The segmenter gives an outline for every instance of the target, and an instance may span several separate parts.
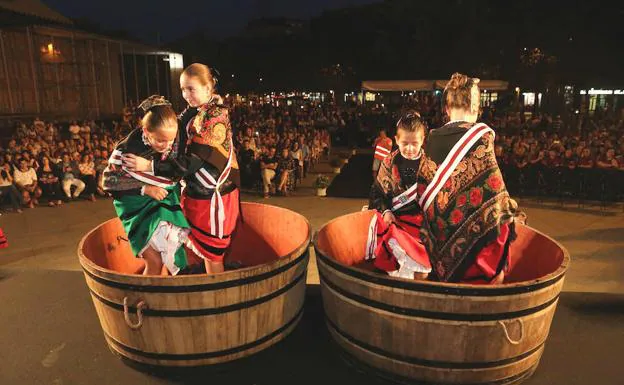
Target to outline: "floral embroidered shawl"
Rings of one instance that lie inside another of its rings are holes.
[[[425,219],[421,233],[422,239],[429,253],[433,269],[439,280],[446,282],[460,279],[487,241],[495,239],[502,224],[512,223],[517,206],[508,194],[494,154],[494,136],[491,132],[485,134],[467,153],[424,213]],[[432,181],[438,168],[452,147],[473,124],[461,122],[447,125],[430,133],[418,174],[418,182],[426,186]]]

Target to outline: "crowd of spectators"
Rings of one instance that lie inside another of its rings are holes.
[[[307,175],[309,169],[324,156],[329,156],[331,145],[331,131],[344,123],[335,107],[310,104],[278,107],[268,104],[260,105],[236,104],[232,112],[232,126],[236,127],[234,140],[238,153],[242,187],[246,189],[261,190],[265,198],[273,194],[288,196],[296,187],[297,183]]]
[[[14,211],[21,212],[23,207],[35,208],[42,199],[49,206],[60,206],[66,202],[78,199],[96,200],[96,196],[106,195],[99,186],[99,179],[117,140],[121,139],[124,125],[116,122],[107,123],[92,121],[72,121],[62,125],[57,122],[45,122],[37,118],[30,124],[20,123],[15,133],[0,150],[0,199],[6,200]]]
[[[100,186],[102,172],[116,143],[138,124],[131,107],[126,107],[119,121],[95,121],[45,122],[38,118],[28,123],[18,123],[14,135],[0,143],[0,206],[6,206],[19,213],[26,207],[33,208],[41,203],[53,207],[78,199],[94,200],[107,195]],[[322,109],[316,110],[311,106],[304,109],[269,108],[262,106],[253,107],[228,101],[231,105],[231,118],[234,129],[234,141],[242,174],[243,187],[260,191],[267,195],[276,193],[288,195],[306,174],[310,167],[330,152],[331,140],[327,127],[335,115]]]
[[[512,193],[535,193],[543,195],[563,195],[580,196],[602,200],[621,198],[624,191],[624,121],[615,116],[609,116],[585,118],[580,116],[564,121],[561,116],[535,115],[528,120],[517,114],[508,114],[500,117],[494,117],[491,123],[497,132],[495,148],[499,164],[504,173],[506,182]]]
[[[391,109],[382,105],[362,106],[307,102],[288,105],[242,103],[226,100],[231,109],[231,119],[242,179],[242,187],[268,197],[274,194],[289,195],[313,165],[324,157],[329,157],[332,143],[352,147],[368,146],[381,127],[391,132],[403,108],[417,109],[433,128],[443,124],[443,115],[439,106],[430,99]],[[482,118],[496,130],[495,151],[509,189],[514,193],[536,192],[545,194],[580,193],[600,198],[609,193],[616,198],[624,191],[624,123],[621,115],[600,114],[591,117],[573,114],[567,119],[546,114],[499,113],[486,108]],[[99,186],[102,172],[116,143],[138,123],[129,106],[117,121],[97,121],[45,122],[37,118],[29,124],[19,123],[14,135],[0,143],[0,203],[20,213],[24,207],[35,207],[42,202],[50,206],[57,206],[76,199],[95,200],[106,195]]]

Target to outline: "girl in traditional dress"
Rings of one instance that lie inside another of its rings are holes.
[[[419,170],[418,183],[425,189],[418,198],[425,218],[422,230],[423,239],[430,257],[434,278],[440,281],[491,284],[503,283],[509,262],[509,247],[515,236],[514,221],[517,205],[509,196],[495,157],[494,140],[494,131],[484,123],[476,123],[479,112],[480,96],[478,80],[455,72],[444,90],[443,101],[450,120],[443,127],[430,131]]]
[[[177,155],[179,140],[177,118],[169,102],[160,96],[152,96],[141,103],[139,107],[145,114],[141,122],[141,127],[135,129],[116,146],[103,173],[103,188],[112,195],[114,207],[126,231],[131,248],[136,256],[144,259],[146,265],[143,275],[160,275],[164,264],[170,274],[175,275],[188,264],[183,245],[187,238],[189,225],[184,217],[180,204],[179,185],[172,180],[155,175],[151,172],[133,172],[122,165],[122,157],[128,154],[135,154],[145,158],[163,160]]]
[[[416,182],[417,173],[422,155],[422,145],[425,137],[426,125],[418,113],[411,112],[401,117],[397,124],[396,142],[399,148],[383,159],[371,190],[369,208],[376,210],[368,230],[367,259],[374,259],[374,266],[392,276],[411,279],[426,279],[431,269],[426,250],[420,239],[420,229],[423,219],[422,212],[418,203],[418,186]]]
[[[185,147],[175,159],[149,161],[140,157],[129,156],[124,159],[124,164],[131,170],[154,170],[156,174],[170,177],[183,176],[186,185],[183,191],[181,204],[186,218],[191,226],[191,231],[187,242],[188,252],[204,260],[207,274],[224,272],[223,261],[239,218],[239,197],[240,175],[232,140],[232,133],[228,110],[217,95],[213,94],[216,81],[210,69],[203,64],[193,63],[183,71],[180,81],[183,96],[189,105],[179,118],[180,132],[186,136]]]

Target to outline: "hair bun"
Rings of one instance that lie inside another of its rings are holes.
[[[449,89],[453,89],[454,90],[463,87],[467,84],[469,78],[465,75],[460,73],[455,72],[451,77],[447,85],[448,90]]]
[[[166,100],[164,96],[156,95],[152,95],[141,102],[137,108],[137,112],[143,115],[147,113],[151,109],[157,106],[171,106],[170,102]]]

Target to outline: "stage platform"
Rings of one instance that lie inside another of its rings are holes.
[[[361,385],[388,384],[383,380],[362,372],[344,363],[325,326],[319,285],[313,284],[308,286],[303,318],[292,334],[280,343],[254,356],[219,367],[152,372],[129,365],[108,350],[81,272],[73,271],[34,271],[15,274],[5,273],[0,279],[0,302],[3,306],[0,328],[3,358],[0,362],[0,383],[8,385],[133,384],[259,384],[283,385],[356,384]],[[562,293],[542,360],[537,371],[525,384],[530,385],[621,385],[624,374],[624,326],[624,295],[580,293]]]
[[[0,224],[9,239],[10,248],[0,250],[0,300],[4,307],[0,315],[0,340],[2,344],[0,367],[0,385],[147,384],[286,384],[382,384],[386,382],[362,373],[345,364],[331,341],[324,323],[315,256],[311,255],[307,281],[308,289],[303,319],[291,336],[269,350],[235,364],[208,370],[149,374],[126,365],[108,350],[76,256],[77,242],[87,231],[115,215],[111,200],[103,199],[93,203],[85,201],[75,202],[60,208],[41,207],[19,215],[6,213],[0,217]],[[535,375],[525,384],[534,385],[580,385],[591,384],[620,385],[624,376],[624,260],[624,216],[621,206],[613,206],[602,212],[597,204],[580,209],[570,203],[562,206],[555,200],[537,201],[520,199],[519,204],[528,213],[530,225],[560,241],[570,252],[572,259],[542,361]],[[315,197],[310,183],[316,175],[312,174],[294,196],[267,199],[243,193],[243,199],[281,206],[299,212],[308,218],[314,230],[335,217],[359,210],[367,199],[327,198]]]

